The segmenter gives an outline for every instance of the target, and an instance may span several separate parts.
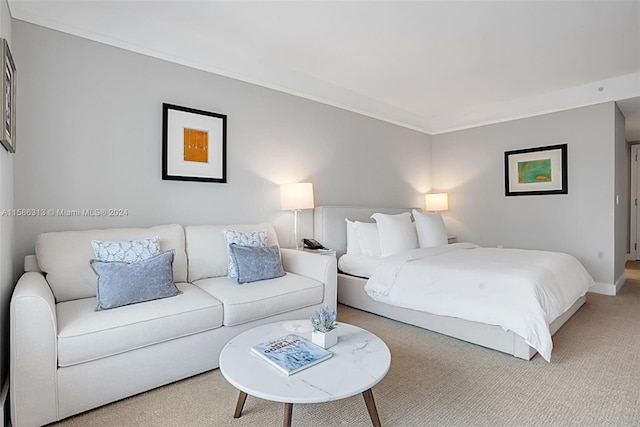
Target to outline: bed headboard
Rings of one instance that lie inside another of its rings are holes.
[[[412,208],[392,208],[370,207],[338,206],[320,206],[315,208],[314,213],[314,238],[326,247],[332,249],[336,250],[338,258],[346,252],[346,227],[345,218],[353,221],[374,222],[370,217],[373,213],[396,214],[407,212],[411,212]]]

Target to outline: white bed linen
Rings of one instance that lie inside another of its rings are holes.
[[[345,254],[340,257],[338,261],[338,267],[341,272],[355,276],[366,278],[369,278],[381,263],[383,259],[378,257],[370,257],[362,255],[355,255]]]
[[[364,290],[375,300],[397,306],[499,326],[520,336],[546,360],[550,361],[552,346],[549,324],[568,309],[577,299],[584,295],[594,281],[578,260],[568,254],[530,250],[483,248],[470,243],[457,243],[448,245],[413,250],[385,258],[367,282]]]

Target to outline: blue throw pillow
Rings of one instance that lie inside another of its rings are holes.
[[[238,283],[246,283],[275,278],[286,275],[281,262],[278,246],[262,247],[244,246],[235,244],[231,244],[229,247],[237,274],[236,279]]]
[[[98,303],[96,311],[109,309],[131,304],[174,296],[182,293],[173,282],[172,264],[174,257],[174,249],[136,263],[114,262],[107,262],[96,260],[91,260],[90,265],[98,277],[97,282],[97,297]]]
[[[244,246],[261,247],[266,247],[268,239],[268,232],[265,230],[241,232],[242,231],[224,229],[223,231],[227,245],[235,244]],[[235,263],[233,259],[233,255],[229,249],[228,254],[228,277],[232,279],[237,279],[237,272],[235,268]]]

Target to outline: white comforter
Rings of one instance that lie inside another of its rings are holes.
[[[552,346],[549,324],[568,309],[577,299],[584,295],[593,283],[593,279],[577,259],[564,253],[529,250],[483,248],[470,243],[458,243],[444,246],[414,250],[389,257],[382,262],[367,282],[364,290],[375,300],[397,306],[499,326],[524,338],[525,342],[537,350],[545,360],[550,361]]]

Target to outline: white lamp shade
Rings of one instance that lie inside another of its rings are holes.
[[[434,194],[425,194],[425,207],[427,211],[443,211],[448,210],[448,193],[436,193]]]
[[[292,184],[285,184],[280,186],[281,204],[281,210],[291,210],[310,209],[314,208],[313,185],[312,183],[294,183]]]

